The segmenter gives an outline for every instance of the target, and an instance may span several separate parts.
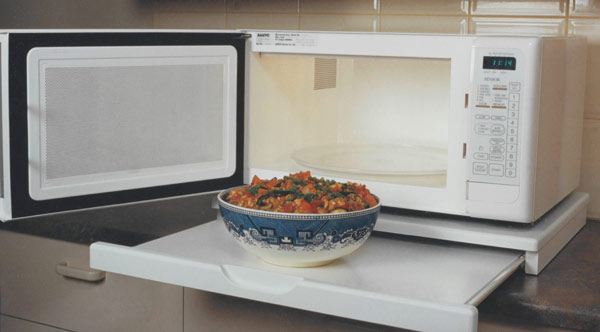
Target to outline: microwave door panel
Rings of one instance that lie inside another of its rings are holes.
[[[11,203],[10,186],[9,147],[8,96],[8,35],[0,33],[0,120],[0,155],[2,158],[0,165],[1,172],[0,177],[0,220],[8,219],[11,213]]]
[[[31,197],[40,200],[227,177],[235,172],[235,128],[236,50],[230,46],[157,47],[110,47],[36,48],[29,52],[29,108],[28,112],[30,164],[29,171]]]
[[[7,33],[8,53],[2,52],[3,69],[11,76],[8,107],[3,95],[3,144],[10,143],[10,151],[4,150],[4,170],[11,170],[10,184],[4,183],[3,220],[59,212],[214,191],[242,184],[244,168],[244,93],[246,36],[240,33],[148,31],[73,31],[67,32],[32,31]],[[11,134],[6,130],[9,115]]]

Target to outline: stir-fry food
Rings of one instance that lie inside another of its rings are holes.
[[[350,182],[340,183],[333,180],[312,177],[310,171],[288,175],[281,179],[274,178],[269,180],[263,180],[254,175],[251,185],[231,190],[224,199],[231,204],[246,208],[275,212],[319,214],[330,213],[340,213],[365,209],[378,205],[377,200],[364,185]]]

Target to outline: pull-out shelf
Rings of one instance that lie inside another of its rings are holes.
[[[220,219],[133,247],[129,247],[100,242],[92,244],[90,251],[90,265],[97,269],[222,294],[374,323],[416,330],[435,331],[476,331],[478,314],[476,306],[517,269],[525,260],[525,251],[375,232],[364,245],[353,253],[326,266],[311,268],[291,268],[276,266],[266,263],[240,247],[227,231]],[[584,225],[588,194],[574,194],[545,216],[543,221],[554,226],[542,223],[544,238],[552,239],[570,237]],[[514,232],[525,232],[520,228],[515,228]],[[429,234],[436,227],[428,227]],[[557,251],[562,247],[551,245]]]
[[[522,253],[516,251],[417,239],[397,235],[375,234],[360,248],[351,255],[323,267],[311,268],[289,268],[274,266],[264,262],[242,249],[229,234],[220,219],[212,222],[134,247],[127,247],[104,243],[94,243],[91,248],[91,266],[102,270],[213,292],[386,325],[418,330],[445,331],[475,331],[477,326],[477,304],[515,270],[523,261]]]

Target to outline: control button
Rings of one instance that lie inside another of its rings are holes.
[[[491,118],[487,115],[477,114],[475,115],[475,119],[482,120],[488,120]]]
[[[488,166],[486,163],[474,162],[473,165],[473,172],[474,174],[483,175],[487,175],[488,170]]]
[[[490,133],[490,128],[489,124],[485,123],[477,123],[475,126],[475,131],[477,134],[484,135],[489,135]]]
[[[488,158],[488,154],[486,153],[474,153],[474,156],[473,154],[474,159],[479,160],[487,160]]]
[[[505,148],[501,146],[491,146],[489,149],[489,151],[493,154],[503,154],[505,150]]]
[[[517,148],[517,145],[515,144],[508,144],[507,147],[507,151],[510,152],[516,152]]]
[[[506,118],[505,116],[497,116],[493,115],[495,116],[491,116],[491,120],[499,121],[503,121],[507,119]]]
[[[517,127],[518,125],[518,118],[512,118],[508,120],[508,125],[510,126]]]
[[[505,132],[505,127],[502,125],[495,124],[490,127],[490,130],[491,134],[496,136],[503,135]]]
[[[490,144],[493,145],[503,145],[505,144],[505,140],[502,138],[490,138]]]
[[[517,142],[517,136],[508,136],[507,139],[509,144],[516,144]]]
[[[506,173],[505,173],[507,177],[515,178],[516,176],[516,170],[514,169],[506,169]]]
[[[511,161],[515,161],[516,159],[517,154],[515,153],[507,153],[507,157],[506,155],[507,160]]]
[[[509,103],[509,108],[508,106],[509,110],[511,110],[518,111],[519,109],[519,103],[517,102],[512,101],[510,102]]]
[[[495,176],[503,176],[504,174],[504,166],[501,164],[490,164],[489,167],[489,171],[490,175]]]
[[[509,127],[508,131],[508,135],[517,135],[517,127]]]
[[[489,159],[492,161],[503,161],[504,159],[504,155],[502,154],[491,154]]]
[[[512,169],[516,168],[516,162],[514,161],[507,161],[506,164],[506,168]]]
[[[520,83],[518,82],[510,82],[509,85],[509,90],[512,91],[520,91]]]
[[[520,97],[521,96],[517,93],[510,93],[509,96],[509,100],[512,101],[519,101]]]
[[[508,117],[509,119],[512,118],[518,118],[518,112],[516,111],[509,111],[508,113]]]

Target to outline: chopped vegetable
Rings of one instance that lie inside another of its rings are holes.
[[[339,213],[362,210],[378,205],[376,199],[365,186],[351,182],[341,183],[335,181],[312,177],[309,171],[289,175],[281,179],[263,180],[254,176],[250,185],[244,187],[231,190],[224,199],[228,202],[241,207],[277,212],[296,213]]]

